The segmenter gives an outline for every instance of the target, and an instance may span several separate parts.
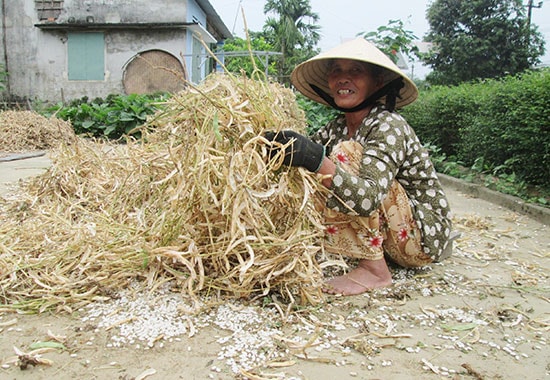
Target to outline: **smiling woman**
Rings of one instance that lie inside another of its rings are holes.
[[[379,75],[373,75],[368,63],[348,60],[344,59],[337,59],[329,63],[328,76],[328,86],[331,92],[334,96],[334,101],[340,108],[352,108],[360,104],[371,94],[381,88],[384,83],[383,78]]]
[[[333,294],[353,295],[392,284],[392,276],[387,265],[386,259],[404,267],[419,267],[441,260],[450,254],[450,241],[451,225],[449,205],[429,157],[413,130],[394,108],[409,105],[417,98],[418,90],[412,81],[382,52],[363,38],[357,38],[318,55],[296,67],[291,76],[292,84],[306,97],[339,110],[343,113],[309,138],[290,131],[266,134],[266,138],[272,141],[274,151],[284,149],[285,163],[292,166],[300,166],[320,174],[323,185],[331,191],[318,205],[324,216],[325,251],[359,259],[358,266],[349,273],[327,281],[324,291]]]
[[[383,86],[383,78],[381,70],[373,69],[378,66],[367,64],[369,63],[344,59],[337,59],[329,62],[328,73],[328,84],[331,94],[333,94],[334,101],[339,108],[351,109],[361,104],[370,94],[375,92]]]

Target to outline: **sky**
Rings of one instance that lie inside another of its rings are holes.
[[[430,28],[424,14],[432,0],[310,0],[311,10],[319,15],[318,23],[321,27],[321,40],[318,46],[323,51],[331,48],[346,40],[356,37],[357,33],[376,31],[378,27],[388,25],[390,20],[403,20],[405,30],[412,31],[420,41]],[[243,18],[241,8],[242,7],[248,28],[252,31],[261,31],[266,17],[263,12],[265,0],[210,0],[210,2],[233,35],[239,37],[245,38]],[[550,0],[543,0],[541,8],[532,8],[532,23],[536,25],[545,38],[547,52],[541,59],[543,64],[550,65]],[[429,70],[418,63],[410,63],[406,73],[413,77],[423,77]],[[534,0],[533,4],[538,5],[541,0]],[[526,5],[529,0],[523,0]]]

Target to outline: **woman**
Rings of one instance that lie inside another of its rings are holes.
[[[450,211],[447,200],[428,155],[410,126],[394,109],[412,103],[419,93],[413,82],[403,74],[394,63],[372,44],[362,38],[357,38],[319,55],[297,66],[291,76],[292,83],[301,93],[313,100],[332,107],[344,113],[314,134],[311,139],[291,131],[265,134],[268,139],[288,146],[285,151],[285,164],[300,166],[324,176],[323,184],[332,191],[324,205],[327,251],[360,259],[357,267],[346,274],[327,281],[324,292],[347,295],[360,294],[370,289],[390,286],[393,280],[385,258],[405,267],[419,267],[440,260],[451,252],[449,238],[451,230]]]

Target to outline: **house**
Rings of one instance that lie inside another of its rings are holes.
[[[197,83],[213,70],[213,61],[207,54],[202,41],[213,50],[226,39],[233,37],[208,0],[1,0],[0,64],[8,75],[5,85],[4,98],[10,98],[46,101],[67,101],[85,96],[89,98],[104,97],[110,94],[150,93],[160,91],[176,92],[185,86],[182,78]]]

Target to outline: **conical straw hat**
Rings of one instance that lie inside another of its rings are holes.
[[[399,91],[399,96],[396,100],[396,107],[400,108],[413,102],[418,97],[418,90],[415,84],[381,51],[371,43],[361,37],[358,37],[335,47],[312,58],[302,63],[295,68],[291,75],[292,84],[305,96],[319,103],[329,105],[311,86],[316,86],[328,94],[330,94],[327,81],[328,63],[334,59],[351,59],[370,63],[381,67],[385,69],[385,74],[384,85],[399,77],[403,77],[404,87]]]

